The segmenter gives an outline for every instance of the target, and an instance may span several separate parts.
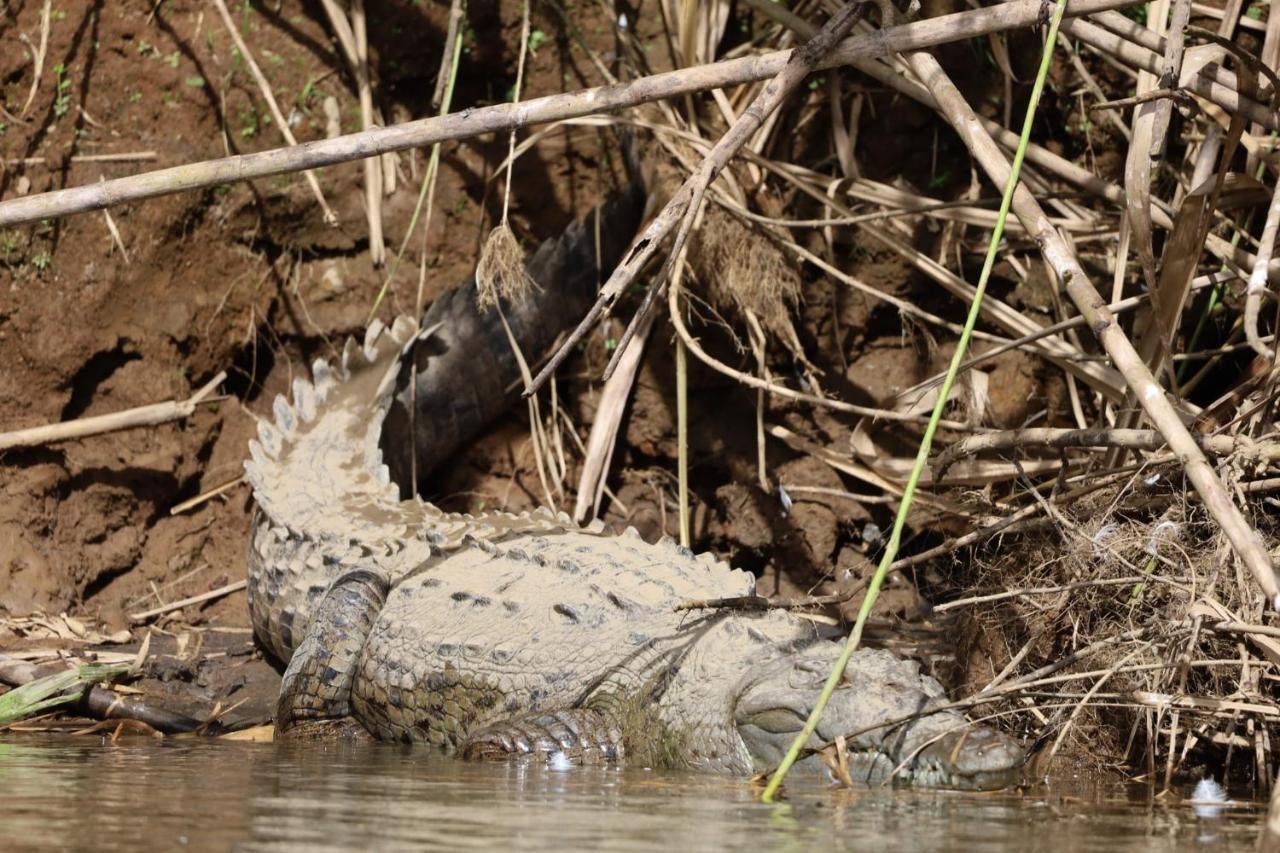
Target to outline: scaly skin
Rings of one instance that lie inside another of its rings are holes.
[[[374,325],[361,346],[349,341],[339,366],[316,362],[314,383],[295,380],[292,404],[277,398],[274,421],[262,421],[246,470],[258,502],[249,555],[249,602],[256,635],[273,654],[288,663],[276,726],[350,715],[378,738],[429,743],[475,755],[561,751],[585,758],[633,754],[743,775],[776,763],[814,702],[839,646],[817,638],[811,622],[781,611],[693,616],[673,610],[682,600],[751,595],[755,580],[706,554],[696,556],[668,541],[649,545],[632,532],[613,538],[550,513],[453,515],[415,497],[404,500],[382,461],[379,441],[404,352],[418,335],[415,322],[402,318],[389,329]],[[942,689],[913,664],[881,650],[856,653],[817,733],[814,744],[848,733],[853,775],[874,783],[898,770],[897,781],[966,788],[1000,787],[1016,779],[1023,752],[1012,740],[949,711],[930,714],[908,724],[888,725],[940,702]]]

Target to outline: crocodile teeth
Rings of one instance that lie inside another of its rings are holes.
[[[293,410],[283,395],[277,395],[273,402],[273,412],[275,419],[275,423],[286,439],[293,439],[296,427],[296,418]]]
[[[303,423],[311,423],[316,416],[316,395],[312,384],[301,378],[296,378],[293,383],[293,390],[294,410]]]
[[[277,459],[283,445],[281,434],[270,420],[263,419],[258,422],[258,431],[263,451],[272,459]]]

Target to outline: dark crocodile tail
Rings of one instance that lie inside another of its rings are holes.
[[[476,305],[476,284],[474,276],[465,284],[440,296],[423,317],[423,329],[439,325],[434,334],[417,344],[412,359],[405,359],[382,433],[382,451],[392,477],[407,498],[413,481],[412,455],[416,450],[416,481],[421,492],[431,471],[503,414],[518,396],[522,385],[520,371],[497,308],[478,313]],[[647,192],[638,177],[627,189],[598,206],[584,218],[572,223],[559,237],[545,241],[525,265],[539,287],[518,303],[501,306],[513,335],[532,369],[562,333],[574,327],[594,303],[599,286],[627,251],[643,217]],[[410,400],[411,363],[417,362],[416,400]],[[409,441],[411,404],[417,407],[412,426],[413,442]]]

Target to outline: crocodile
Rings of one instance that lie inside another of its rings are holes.
[[[436,328],[402,316],[388,326],[376,321],[335,360],[314,362],[311,380],[294,379],[291,400],[276,397],[271,417],[261,419],[244,468],[256,502],[248,558],[248,598],[255,635],[268,652],[285,664],[275,726],[284,734],[328,721],[353,721],[378,739],[428,744],[469,757],[533,756],[556,760],[658,762],[745,775],[775,766],[803,725],[841,648],[803,617],[781,609],[678,612],[682,601],[754,595],[754,577],[706,553],[696,554],[668,539],[650,544],[633,529],[611,536],[598,521],[584,528],[553,511],[450,513],[400,486],[383,458],[384,425],[405,383],[405,362],[427,349]],[[810,742],[814,746],[843,737],[849,775],[864,782],[990,790],[1016,782],[1025,753],[1014,739],[945,707],[944,690],[914,662],[884,650],[864,649],[853,654]],[[817,755],[800,766],[820,767]]]

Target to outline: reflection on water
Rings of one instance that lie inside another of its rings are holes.
[[[1064,793],[973,795],[885,790],[832,791],[814,781],[791,783],[789,803],[773,806],[757,803],[745,783],[711,776],[590,767],[558,770],[543,766],[462,763],[434,754],[388,745],[285,744],[261,745],[200,741],[136,741],[111,745],[94,738],[43,739],[9,736],[0,743],[0,849],[224,849],[253,850],[501,848],[524,850],[700,850],[705,849],[858,850],[1239,850],[1252,849],[1263,809],[1249,803],[1198,816],[1189,805],[1161,805],[1133,789]]]

